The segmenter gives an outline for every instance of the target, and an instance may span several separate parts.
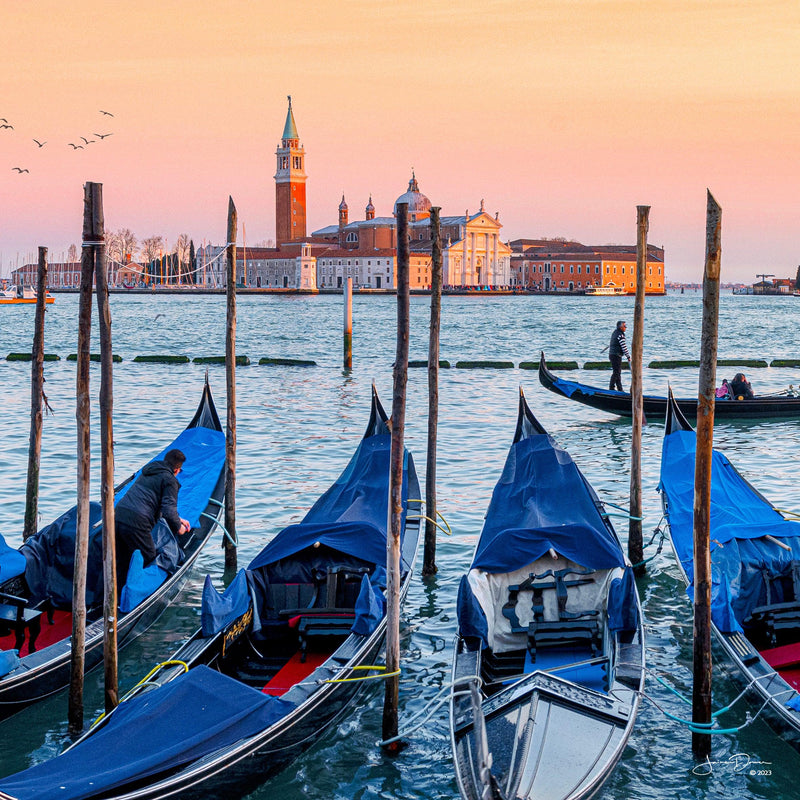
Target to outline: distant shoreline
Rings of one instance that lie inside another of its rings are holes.
[[[135,288],[109,287],[109,293],[113,294],[154,296],[161,295],[226,295],[226,289],[204,287],[172,286],[153,288]],[[545,296],[568,297],[585,296],[583,291],[562,292],[558,291],[532,291],[507,289],[471,290],[457,289],[459,290],[443,290],[442,294],[446,296],[480,297],[491,296],[507,296],[511,297],[532,296]],[[317,290],[280,288],[237,288],[236,295],[342,295],[344,290],[337,288],[326,288]],[[353,295],[396,295],[396,289],[353,289]],[[48,288],[49,294],[79,294],[79,288]],[[430,289],[410,289],[412,295],[430,295]],[[667,292],[647,292],[648,297],[666,296]],[[608,295],[610,297],[636,297],[632,294]]]

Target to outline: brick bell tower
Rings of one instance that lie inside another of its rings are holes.
[[[277,170],[274,177],[276,190],[276,245],[306,238],[306,176],[304,166],[304,150],[301,146],[292,110],[291,96],[288,96],[288,110],[280,147],[276,150],[277,162]]]

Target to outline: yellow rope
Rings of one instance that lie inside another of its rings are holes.
[[[186,662],[179,660],[168,660],[157,665],[143,678],[136,684],[120,699],[120,703],[124,702],[130,698],[136,691],[139,687],[148,682],[150,678],[162,668],[170,666],[183,666],[184,672],[188,672],[189,668]],[[107,712],[103,711],[92,723],[90,727],[94,727],[106,716]]]
[[[784,509],[776,508],[775,510],[779,512],[779,513],[783,515],[787,515],[793,518],[800,519],[800,513]]]
[[[325,683],[337,683],[352,682],[376,679],[383,679],[399,675],[402,671],[398,668],[397,670],[377,675],[369,675],[350,678],[328,679],[321,682]],[[377,670],[382,671],[387,669],[386,666],[368,666],[362,665],[353,667],[354,670]]]
[[[450,536],[452,535],[452,531],[451,527],[445,518],[437,508],[436,511],[436,516],[441,519],[446,527],[446,530],[433,519],[424,515],[407,515],[407,519],[422,519],[429,521],[446,535]],[[423,499],[407,499],[407,504],[416,503],[425,504]]]

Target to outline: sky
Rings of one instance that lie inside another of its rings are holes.
[[[794,278],[800,259],[800,4],[795,0],[484,0],[397,2],[388,0],[308,1],[139,0],[135,3],[49,0],[18,4],[5,0],[0,8],[0,114],[14,129],[0,128],[0,275],[36,258],[37,246],[47,246],[51,262],[62,260],[70,244],[81,245],[84,182],[102,182],[106,229],[129,228],[140,240],[160,234],[171,246],[182,232],[201,242],[224,243],[229,195],[234,200],[240,224],[239,239],[251,245],[275,238],[275,158],[291,94],[297,128],[306,153],[308,232],[335,223],[342,193],[348,202],[351,220],[360,219],[371,194],[378,216],[388,216],[414,170],[422,192],[447,216],[485,209],[499,215],[504,239],[564,237],[588,244],[636,244],[636,205],[650,205],[649,242],[664,247],[667,280],[702,280],[707,189],[722,207],[722,280],[753,282],[759,272]]]

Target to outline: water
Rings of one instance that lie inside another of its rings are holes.
[[[395,298],[354,296],[354,371],[348,376],[341,371],[342,297],[241,297],[238,302],[238,352],[255,362],[262,356],[314,359],[317,368],[241,366],[237,371],[237,525],[241,541],[240,564],[246,564],[280,528],[297,520],[342,470],[366,425],[371,381],[389,407],[395,346]],[[519,384],[542,423],[568,449],[602,498],[625,507],[629,492],[630,425],[544,391],[531,370],[450,370],[441,370],[438,475],[438,502],[455,535],[438,541],[438,575],[428,583],[416,577],[405,605],[402,647],[401,722],[428,705],[448,678],[454,638],[456,585],[469,564],[486,508],[513,434]],[[116,477],[121,480],[184,427],[198,403],[205,367],[133,364],[135,354],[223,355],[226,299],[220,296],[186,298],[112,295],[113,349],[125,359],[114,371]],[[599,796],[605,800],[628,798],[796,798],[800,757],[759,719],[735,736],[715,736],[713,775],[696,775],[687,732],[645,701],[622,761]],[[374,744],[380,737],[382,689],[374,686],[347,719],[324,735],[307,754],[249,798],[455,798],[445,707],[416,733],[399,757],[386,757]],[[485,359],[535,361],[541,348],[552,359],[599,360],[617,319],[626,318],[632,331],[633,301],[627,298],[445,297],[443,305],[441,357],[452,361]],[[665,547],[639,584],[647,622],[649,667],[691,692],[691,610],[669,549]],[[747,477],[779,507],[800,511],[796,488],[800,420],[769,423],[717,423],[715,439]],[[800,353],[796,298],[722,296],[719,357],[790,358]],[[44,421],[40,512],[46,523],[75,501],[74,363],[62,361],[45,365],[45,390],[54,413]],[[3,434],[0,444],[0,524],[9,543],[19,545],[24,506],[30,403],[30,365],[0,361]],[[121,654],[120,685],[127,689],[155,663],[167,657],[198,625],[197,607],[204,575],[221,576],[222,552],[217,540],[206,548],[178,604]],[[0,774],[5,775],[55,755],[65,745],[65,692],[0,724]],[[644,360],[698,358],[702,302],[698,293],[647,299]],[[424,474],[427,400],[426,369],[409,371],[406,443]],[[646,535],[660,520],[658,480],[662,426],[651,423],[643,433],[643,486]],[[46,353],[76,353],[77,296],[60,294],[47,312]],[[31,349],[33,309],[7,306],[0,315],[0,355]],[[669,381],[679,396],[696,392],[696,370],[645,371],[645,391],[663,394]],[[427,358],[428,297],[411,300],[411,359]],[[744,370],[760,394],[800,383],[800,369]],[[726,705],[738,692],[718,651],[714,707]],[[646,692],[670,712],[685,716],[687,707],[651,678]],[[87,719],[102,710],[101,674],[94,672],[87,682]],[[210,381],[219,410],[225,409],[225,368],[210,367]],[[589,384],[604,385],[609,374],[586,371],[568,375]],[[770,775],[750,775],[736,755],[744,752]],[[746,710],[742,704],[723,719],[726,726],[740,725]],[[94,496],[99,492],[99,457],[94,462]],[[92,365],[93,393],[99,389],[99,366]],[[94,415],[93,445],[99,444],[99,420]]]

